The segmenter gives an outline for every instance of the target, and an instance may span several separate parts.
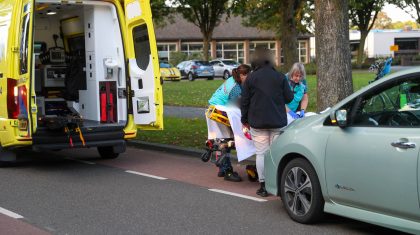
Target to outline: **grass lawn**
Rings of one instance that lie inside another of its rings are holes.
[[[192,82],[165,82],[163,85],[164,105],[183,106],[202,107],[206,107],[209,99],[213,93],[223,82],[223,80],[212,80],[210,81],[202,79],[198,79]],[[354,91],[355,91],[368,84],[368,81],[373,80],[375,76],[374,72],[360,71],[355,71],[353,74]],[[308,111],[316,111],[316,75],[309,75],[307,78],[309,93],[309,104]]]
[[[185,119],[165,116],[164,119],[164,131],[138,131],[137,139],[144,141],[158,143],[168,144],[187,147],[191,147],[203,150],[205,141],[207,138],[207,128],[205,119]],[[199,79],[193,82],[165,82],[163,86],[164,96],[164,105],[206,107],[208,100],[212,94],[223,82],[222,80],[209,81]],[[362,71],[358,72],[353,72],[354,91],[366,85],[374,78],[374,73]],[[316,111],[316,76],[312,75],[307,78],[308,83],[310,100],[309,104],[308,111]]]
[[[150,142],[174,145],[186,147],[192,147],[200,149],[203,149],[205,145],[204,144],[207,138],[207,127],[205,119],[187,119],[171,117],[164,117],[164,131],[138,131],[137,138],[139,140]]]

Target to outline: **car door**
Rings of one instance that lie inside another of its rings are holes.
[[[134,123],[138,125],[140,129],[163,129],[163,100],[158,57],[156,42],[150,6],[149,1],[131,0],[124,1],[125,19],[127,34],[127,56],[130,80],[131,93],[131,101],[134,119]]]
[[[185,66],[186,62],[180,62],[182,63],[178,64],[177,68],[178,68],[181,74],[181,77],[185,77],[186,76],[185,72],[184,68],[185,70]]]
[[[334,202],[371,211],[388,214],[402,218],[418,220],[420,216],[418,188],[418,167],[420,140],[420,75],[398,79],[389,82],[385,85],[378,88],[374,88],[360,96],[352,104],[347,106],[349,125],[344,128],[336,127],[329,137],[326,148],[325,165],[328,194]]]
[[[211,64],[214,70],[215,76],[222,76],[223,72],[221,69],[223,68],[220,65],[221,61],[217,60],[216,61],[212,61],[212,64]]]

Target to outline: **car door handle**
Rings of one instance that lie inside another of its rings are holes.
[[[390,144],[394,147],[401,148],[401,149],[416,148],[416,144],[414,143],[409,142],[397,141],[398,142],[393,142]]]

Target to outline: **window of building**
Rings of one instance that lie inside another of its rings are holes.
[[[307,57],[307,41],[299,41],[298,44],[299,61],[299,62],[303,63],[307,63],[308,62]]]
[[[181,52],[186,53],[188,55],[190,55],[194,53],[203,53],[203,43],[201,42],[193,42],[191,43],[182,43],[181,46]],[[211,45],[209,45],[209,56],[211,52]]]
[[[308,44],[307,41],[299,41],[298,44],[298,50],[299,62],[302,63],[308,63],[307,52],[308,48],[307,47]],[[280,62],[282,64],[284,64],[284,59],[283,48],[281,47],[280,51],[281,55]]]
[[[395,45],[398,45],[400,51],[401,50],[418,50],[419,48],[419,38],[395,38]]]
[[[244,63],[244,43],[240,42],[220,42],[216,44],[216,56],[217,58],[230,59],[237,61],[240,63]]]
[[[171,52],[175,52],[176,50],[176,44],[174,43],[158,43],[157,46],[159,58],[160,60],[164,60],[168,61],[170,60]]]
[[[260,47],[264,47],[271,50],[275,52],[276,51],[275,42],[273,41],[252,41],[254,42],[250,42],[250,51],[254,51],[256,49],[254,48]]]

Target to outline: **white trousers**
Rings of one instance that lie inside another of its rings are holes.
[[[256,150],[256,166],[259,179],[259,182],[265,182],[264,167],[264,155],[269,148],[273,141],[278,137],[280,132],[280,128],[270,129],[259,129],[251,128],[251,132],[252,138],[253,139]]]

